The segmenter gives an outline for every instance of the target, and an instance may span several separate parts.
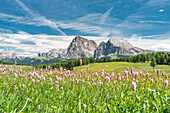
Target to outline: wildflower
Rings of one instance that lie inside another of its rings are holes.
[[[118,90],[119,90],[118,86],[117,89]]]
[[[98,77],[98,73],[97,72],[94,74],[97,78]]]
[[[61,90],[63,90],[63,87],[61,87]]]
[[[52,78],[50,78],[50,81],[52,81]]]
[[[166,74],[166,78],[168,78],[168,74]]]
[[[86,107],[85,103],[83,106],[83,110],[85,111]]]
[[[132,90],[136,90],[136,82],[132,81]]]
[[[156,70],[156,69],[154,69],[153,71],[155,74]]]
[[[38,111],[39,113],[40,107],[40,105],[38,105],[37,113]]]
[[[59,90],[59,85],[55,85],[57,86],[56,89],[58,92]]]
[[[7,110],[9,107],[10,106],[6,106]]]
[[[151,83],[153,83],[153,79],[151,79]]]
[[[162,72],[162,76],[165,76],[165,72]]]
[[[166,80],[164,86],[165,90],[168,85],[168,80]]]
[[[82,59],[80,59],[80,65],[82,65]]]
[[[32,79],[32,83],[36,82],[34,81],[36,80]]]
[[[149,91],[151,91],[155,92],[155,90],[151,89],[148,88]]]
[[[16,89],[16,84],[14,87],[14,92]]]
[[[160,74],[160,70],[158,68],[157,73],[158,76]]]
[[[89,69],[89,64],[87,67],[87,72]]]

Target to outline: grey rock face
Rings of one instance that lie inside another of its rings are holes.
[[[71,58],[86,57],[92,57],[94,53],[95,48],[96,50],[97,44],[96,42],[92,40],[88,40],[82,37],[78,36],[74,38],[67,49],[67,57]]]
[[[116,37],[112,37],[106,42],[108,43],[101,42],[99,46],[96,49],[94,53],[94,57],[97,58],[103,57],[105,56],[109,56],[124,55],[134,55],[138,54],[147,52],[142,49],[135,47],[134,47],[129,43],[125,41],[122,39]]]
[[[67,50],[65,49],[60,49],[62,48],[58,49],[53,49],[48,52],[40,53],[37,55],[40,57],[54,57],[52,58],[59,57],[65,57],[67,52]]]

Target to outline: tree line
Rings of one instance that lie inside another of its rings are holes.
[[[157,64],[162,65],[170,65],[170,54],[163,52],[154,52],[150,53],[144,54],[139,54],[134,56],[128,57],[111,58],[106,58],[106,57],[102,59],[96,59],[92,57],[88,58],[80,58],[73,60],[63,63],[59,62],[60,63],[53,63],[48,65],[42,64],[44,65],[38,65],[35,67],[40,68],[44,68],[44,69],[48,67],[49,66],[54,69],[54,68],[58,68],[59,69],[60,67],[72,70],[74,66],[80,66],[80,59],[82,59],[82,65],[86,65],[90,63],[94,63],[107,62],[130,62],[137,63],[141,62],[143,63],[147,62],[152,63],[151,66],[153,67]],[[153,64],[155,65],[152,66],[152,64]]]

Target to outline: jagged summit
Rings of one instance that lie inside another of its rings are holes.
[[[92,57],[94,53],[95,48],[96,50],[97,44],[95,41],[86,39],[80,36],[76,36],[72,41],[67,49],[67,57],[73,58],[84,57]]]

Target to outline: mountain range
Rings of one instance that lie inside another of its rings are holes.
[[[98,46],[97,43],[95,41],[86,39],[80,36],[76,36],[72,41],[68,47],[67,49],[53,49],[48,52],[44,53],[39,53],[38,56],[41,57],[52,57],[54,58],[59,56],[67,58],[74,58],[87,57],[91,57],[98,58],[110,56],[110,57],[115,56],[122,56],[126,55],[127,56],[131,56],[143,53],[148,53],[153,51],[149,50],[144,50],[140,48],[136,47],[134,47],[128,42],[120,38],[114,37],[110,37],[110,39],[106,42],[102,41]]]
[[[9,62],[15,62],[33,65],[43,64],[47,64],[59,62],[66,62],[76,58],[85,57],[93,57],[97,59],[99,59],[105,57],[125,56],[131,56],[143,53],[145,54],[146,53],[153,52],[150,50],[144,50],[140,48],[136,47],[134,47],[128,42],[120,38],[114,37],[110,37],[108,41],[106,42],[102,41],[99,45],[94,41],[93,40],[89,40],[80,36],[76,36],[71,42],[67,49],[60,49],[62,48],[54,49],[49,50],[51,51],[40,53],[38,53],[38,56],[33,58],[29,57],[25,57],[17,55],[17,53],[10,53],[0,52],[0,60],[6,61]]]

